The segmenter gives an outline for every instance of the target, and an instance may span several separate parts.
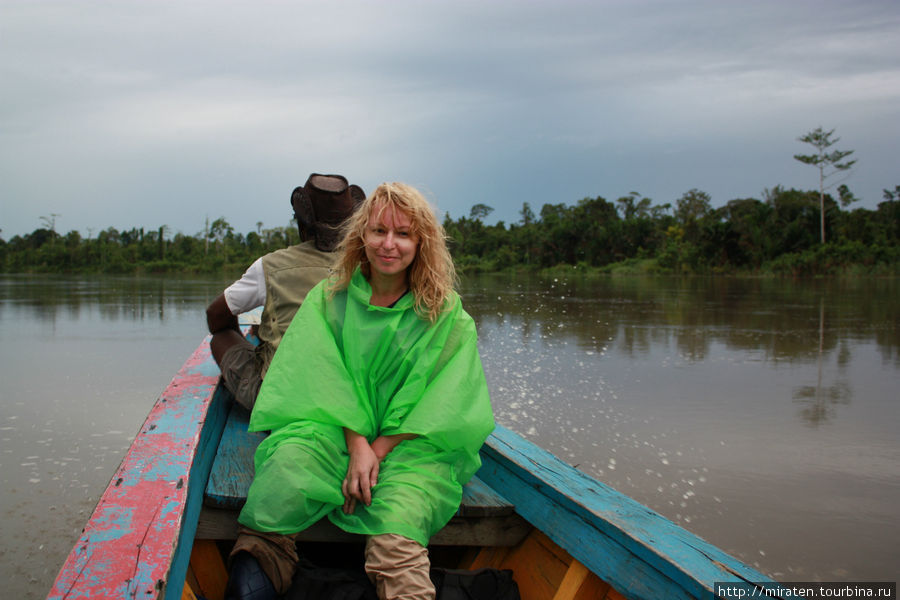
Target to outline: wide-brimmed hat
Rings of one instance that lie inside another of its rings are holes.
[[[365,199],[365,192],[358,186],[349,184],[346,178],[340,175],[324,175],[315,173],[310,175],[305,185],[297,188],[292,193],[291,201],[297,221],[307,233],[315,239],[316,247],[320,250],[329,252],[334,250],[340,240],[341,226],[344,222]]]

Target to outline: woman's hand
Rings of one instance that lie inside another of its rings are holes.
[[[347,474],[342,483],[342,490],[345,500],[343,509],[346,514],[350,514],[354,511],[357,501],[361,501],[368,506],[371,502],[371,489],[376,485],[380,468],[380,463],[401,441],[415,438],[415,434],[400,434],[388,436],[380,436],[370,445],[365,437],[351,430],[344,428],[345,437],[350,458]]]
[[[345,437],[350,458],[347,474],[342,483],[342,492],[345,499],[343,509],[346,514],[350,514],[354,511],[357,501],[361,501],[367,505],[371,505],[371,490],[377,482],[380,460],[364,436],[345,428]]]
[[[413,439],[417,436],[414,434],[394,434],[396,435],[381,436],[374,440],[371,446],[376,455],[381,462],[401,441]]]

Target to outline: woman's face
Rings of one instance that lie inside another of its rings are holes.
[[[417,252],[419,239],[411,230],[411,222],[408,215],[391,207],[379,207],[375,206],[370,214],[365,233],[365,253],[374,274],[391,277],[404,273],[413,261]]]

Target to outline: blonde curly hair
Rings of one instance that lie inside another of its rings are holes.
[[[370,219],[388,209],[398,210],[410,218],[410,232],[419,239],[416,255],[408,269],[408,283],[415,302],[415,309],[421,318],[435,322],[443,311],[450,306],[457,281],[455,268],[446,241],[446,234],[427,201],[419,191],[405,183],[382,183],[361,205],[344,225],[345,233],[336,250],[337,256],[335,271],[330,283],[331,294],[347,288],[357,266],[368,280],[371,275],[371,267],[365,253],[365,232]]]

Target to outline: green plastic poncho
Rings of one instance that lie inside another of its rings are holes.
[[[414,309],[412,294],[406,294],[391,309],[369,305],[372,289],[358,270],[347,289],[329,298],[326,280],[311,290],[288,329],[265,378],[251,416],[250,431],[272,430],[255,454],[255,476],[238,522],[255,530],[290,534],[304,530],[325,515],[345,531],[373,535],[387,533],[399,534],[426,545],[430,537],[448,522],[459,506],[463,486],[480,466],[479,449],[495,425],[477,346],[476,328],[455,293],[450,306],[434,324],[420,318]],[[371,442],[380,435],[415,434],[415,439],[403,441],[382,461],[370,506],[359,504],[351,515],[343,514],[341,484],[350,462],[343,431],[345,427],[364,435]]]

